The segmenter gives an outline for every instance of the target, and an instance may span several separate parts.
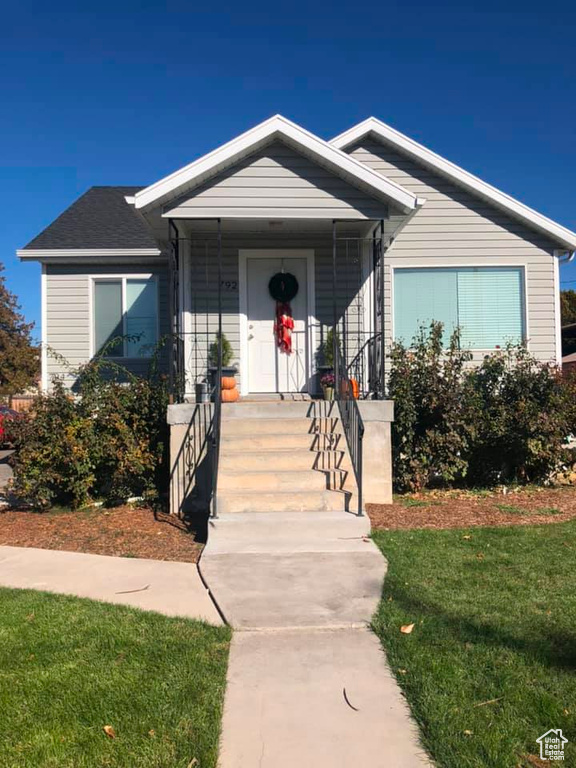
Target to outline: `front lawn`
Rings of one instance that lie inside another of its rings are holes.
[[[24,590],[0,589],[0,765],[4,768],[120,768],[186,768],[190,765],[206,768],[216,765],[230,632],[195,621],[175,619],[118,606]],[[111,726],[110,736],[103,728]]]
[[[389,561],[382,602],[374,619],[374,628],[381,639],[391,665],[421,727],[423,741],[440,768],[530,768],[552,764],[539,762],[537,738],[551,728],[560,728],[569,740],[563,765],[576,765],[576,520],[552,525],[444,530],[376,531],[373,538]],[[412,631],[404,634],[399,628],[413,625]]]

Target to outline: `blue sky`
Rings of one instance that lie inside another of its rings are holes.
[[[567,0],[546,2],[382,2],[257,2],[205,4],[122,0],[114,2],[20,2],[4,6],[0,32],[0,259],[5,265],[9,287],[19,295],[26,317],[39,323],[39,266],[18,263],[14,254],[89,186],[96,184],[146,184],[156,180],[278,111],[327,139],[372,114],[565,225],[576,230],[573,180],[576,176],[576,77],[572,41],[576,27],[576,8]],[[576,264],[561,272],[566,286],[576,288]]]

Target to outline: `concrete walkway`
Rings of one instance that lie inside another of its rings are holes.
[[[379,603],[387,563],[369,538],[369,520],[341,512],[257,513],[236,515],[210,522],[209,541],[200,563],[201,573],[226,620],[236,629],[231,647],[219,768],[349,768],[356,765],[368,768],[420,768],[431,765],[419,743],[417,731],[404,699],[386,663],[379,641],[366,627]]]
[[[222,620],[200,578],[196,565],[187,563],[116,557],[28,548],[0,546],[0,586],[22,588],[28,588],[83,597],[155,611],[170,616],[177,616],[203,620],[216,625],[222,624]]]

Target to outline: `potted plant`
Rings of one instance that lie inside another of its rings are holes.
[[[316,353],[316,361],[317,381],[320,381],[320,385],[323,391],[325,386],[322,383],[323,376],[334,372],[334,329],[330,328],[327,332],[325,339],[319,346]],[[338,344],[340,339],[337,334]]]
[[[222,402],[236,402],[239,398],[239,393],[236,386],[235,376],[237,372],[236,368],[230,365],[233,354],[232,346],[226,336],[223,333],[221,337],[222,351],[222,375],[220,383]],[[218,367],[218,346],[219,334],[217,333],[214,342],[209,346],[208,358],[210,378],[213,392],[217,385],[216,378]]]
[[[335,378],[334,373],[330,372],[328,373],[324,373],[321,378],[320,381],[325,400],[330,401],[334,400],[334,394]]]

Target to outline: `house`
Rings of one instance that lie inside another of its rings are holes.
[[[540,756],[542,760],[563,760],[565,744],[569,741],[563,734],[562,729],[550,729],[536,740],[540,747]]]
[[[277,115],[148,187],[93,187],[18,253],[21,259],[42,262],[43,387],[57,374],[74,383],[63,357],[73,368],[106,346],[107,354],[136,372],[145,370],[158,338],[167,334],[170,340],[163,362],[169,372],[176,402],[192,403],[209,374],[211,347],[220,328],[232,346],[241,396],[319,392],[317,368],[325,356],[328,330],[335,328],[338,377],[353,380],[359,404],[346,403],[346,437],[358,481],[356,445],[367,420],[381,424],[382,434],[373,438],[388,443],[391,409],[385,399],[386,355],[394,338],[409,341],[421,323],[441,319],[447,328],[462,327],[462,341],[478,358],[509,341],[524,341],[539,360],[561,362],[559,263],[576,251],[576,235],[372,117],[328,142]],[[270,295],[271,277],[288,275],[297,289],[286,311],[292,315],[291,354],[280,351],[273,330],[276,313],[284,306]],[[364,450],[364,477],[370,476],[371,451]],[[186,426],[191,412],[183,407],[178,425]],[[389,488],[372,494],[389,496]]]

